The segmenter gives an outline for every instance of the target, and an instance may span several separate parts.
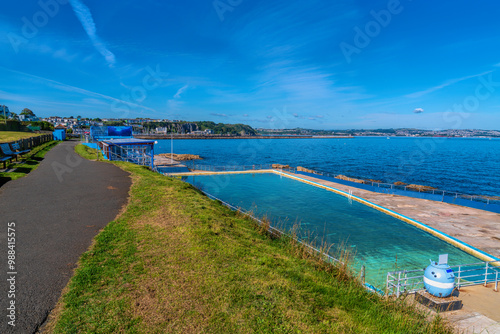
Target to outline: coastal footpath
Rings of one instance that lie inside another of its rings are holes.
[[[0,273],[0,307],[3,311],[0,327],[0,333],[34,333],[42,326],[51,310],[54,308],[62,290],[72,275],[79,257],[91,244],[93,238],[108,222],[113,220],[127,201],[129,188],[131,183],[128,173],[111,164],[90,161],[82,158],[74,152],[75,142],[61,142],[47,153],[38,168],[21,179],[8,182],[0,188],[0,215],[4,229],[0,233],[0,245],[7,245],[7,228],[9,226],[9,238],[14,238],[16,255],[13,273],[7,274],[6,269]],[[8,307],[15,309],[14,317],[6,318]],[[7,246],[1,250],[2,259],[7,259]],[[13,285],[16,291],[13,295],[6,293],[12,290]]]

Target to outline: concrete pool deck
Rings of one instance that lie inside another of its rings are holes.
[[[439,313],[441,316],[452,323],[457,332],[461,334],[500,334],[500,300],[500,292],[493,292],[493,284],[488,284],[488,286],[479,285],[466,287],[460,289],[459,299],[463,301],[463,308],[459,310]],[[417,307],[429,311],[427,308],[415,302]],[[436,312],[430,311],[430,314],[436,315]],[[412,297],[411,301],[414,301]]]

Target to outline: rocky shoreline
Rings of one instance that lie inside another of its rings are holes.
[[[383,183],[385,183],[380,180],[368,179],[359,179],[350,177],[343,175],[338,175],[334,177],[341,180],[343,180],[362,184]],[[399,181],[392,184],[399,186],[404,186],[408,189],[413,190],[422,191],[437,190],[437,188],[429,186],[414,184],[409,184]],[[298,166],[296,170],[313,174],[321,175],[322,174],[313,170]],[[274,164],[273,167],[274,169]]]
[[[199,160],[203,160],[203,158],[202,157],[198,155],[188,154],[179,154],[171,153],[173,154],[167,153],[161,153],[163,154],[158,154],[158,156],[169,158],[171,158],[176,161],[180,161]]]

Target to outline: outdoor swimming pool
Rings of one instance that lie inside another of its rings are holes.
[[[449,254],[450,265],[480,262],[477,258],[430,234],[401,220],[370,207],[327,190],[272,173],[242,174],[196,175],[183,177],[184,180],[200,188],[204,191],[228,203],[246,210],[252,210],[257,217],[267,216],[275,227],[283,231],[289,230],[295,225],[299,225],[299,237],[320,243],[324,242],[337,245],[343,243],[355,256],[354,267],[357,271],[364,264],[366,268],[366,281],[379,287],[384,287],[387,271],[423,268],[429,264],[429,259],[437,260],[439,254]],[[331,255],[335,256],[335,247],[331,247]]]

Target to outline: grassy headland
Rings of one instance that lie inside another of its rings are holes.
[[[186,333],[195,332],[224,333],[243,332],[280,333],[451,333],[450,329],[437,317],[430,323],[424,314],[403,302],[383,298],[365,291],[357,281],[348,277],[344,271],[318,260],[317,256],[309,255],[287,237],[271,238],[250,219],[228,209],[216,201],[212,201],[188,184],[150,171],[146,168],[127,163],[114,163],[130,173],[133,180],[129,202],[125,211],[96,237],[92,246],[80,259],[79,266],[67,287],[46,329],[50,333],[109,333],[116,332],[139,333]],[[95,158],[95,152],[80,147],[76,150],[83,155]]]
[[[22,157],[23,163],[18,164],[11,162],[7,164],[7,168],[13,168],[13,170],[8,172],[0,172],[0,187],[7,182],[13,180],[26,176],[29,173],[37,168],[45,155],[52,148],[60,142],[56,141],[50,141],[33,148],[30,152],[26,154]]]
[[[26,132],[6,131],[0,131],[0,143],[15,141],[22,139],[33,137],[35,137],[43,134],[44,133],[40,134],[30,132]]]

